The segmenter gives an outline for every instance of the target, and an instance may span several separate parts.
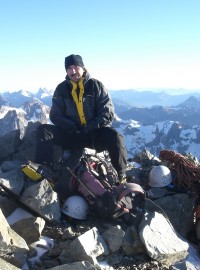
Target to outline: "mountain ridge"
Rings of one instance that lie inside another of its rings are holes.
[[[169,149],[177,151],[183,154],[190,152],[198,158],[200,158],[199,144],[200,142],[200,121],[199,117],[200,109],[200,98],[191,96],[187,99],[175,106],[164,107],[159,105],[150,106],[146,108],[134,107],[127,109],[123,106],[119,106],[116,110],[116,105],[114,101],[116,112],[115,120],[112,125],[124,136],[125,142],[129,157],[133,156],[146,148],[154,155],[159,155],[159,151],[163,149]],[[31,94],[21,91],[16,92],[11,95],[7,94],[0,96],[0,132],[1,136],[6,135],[15,130],[19,130],[22,140],[26,130],[27,125],[31,122],[50,123],[49,117],[50,105],[48,105],[51,101],[53,92],[45,89],[40,89],[39,93]]]
[[[129,90],[108,90],[115,104],[127,107],[150,107],[155,105],[168,106],[176,106],[186,100],[191,96],[198,98],[200,98],[200,92],[195,92],[179,94],[175,95],[169,94],[163,91],[139,91],[131,89]],[[14,92],[8,92],[8,91],[0,93],[0,105],[2,101],[9,103],[17,105],[21,103],[22,104],[24,100],[29,100],[35,98],[42,100],[46,105],[50,106],[52,102],[48,101],[52,98],[54,92],[53,90],[49,90],[45,88],[39,88],[38,92],[33,93],[26,91],[22,90],[18,90]]]

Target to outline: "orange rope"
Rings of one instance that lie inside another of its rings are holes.
[[[185,189],[189,189],[194,192],[198,192],[196,183],[200,181],[200,168],[191,161],[186,158],[182,155],[174,151],[168,150],[161,150],[160,153],[159,157],[161,161],[168,161],[172,163],[173,168],[172,168],[175,172],[174,184]]]

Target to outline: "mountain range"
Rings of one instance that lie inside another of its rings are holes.
[[[200,98],[200,92],[193,92],[189,93],[184,91],[181,92],[183,93],[176,94],[174,94],[178,92],[174,90],[174,93],[172,94],[167,93],[163,91],[156,91],[158,92],[150,91],[146,91],[126,90],[111,90],[110,93],[115,104],[115,106],[124,106],[127,108],[136,107],[140,108],[149,107],[156,105],[159,105],[164,107],[169,106],[176,106],[188,99],[191,95],[197,98]]]
[[[116,116],[113,125],[124,136],[129,158],[133,156],[145,148],[155,155],[159,155],[160,150],[165,149],[174,150],[182,154],[191,153],[198,158],[200,158],[200,149],[199,145],[200,141],[200,93],[186,94],[176,96],[167,94],[163,92],[159,92],[155,93],[150,91],[138,92],[134,90],[125,90],[121,91],[110,91],[115,107]],[[0,136],[5,135],[14,130],[19,129],[21,138],[23,138],[26,127],[29,122],[34,122],[49,123],[49,113],[53,92],[46,89],[39,89],[37,93],[32,93],[22,90],[11,93],[7,92],[0,94]]]

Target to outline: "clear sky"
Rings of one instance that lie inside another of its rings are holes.
[[[102,81],[108,89],[134,89],[138,90],[142,88],[154,89],[161,88],[185,88],[191,90],[200,89],[200,0],[75,0],[0,0],[0,92],[19,90],[37,91],[40,87],[49,89],[53,89],[65,78],[64,57],[70,54],[80,54],[83,58],[86,67],[92,76]]]

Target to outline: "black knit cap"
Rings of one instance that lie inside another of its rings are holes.
[[[67,70],[70,65],[76,65],[80,67],[84,68],[84,66],[82,58],[80,55],[76,55],[72,54],[68,56],[65,58],[65,69]]]

